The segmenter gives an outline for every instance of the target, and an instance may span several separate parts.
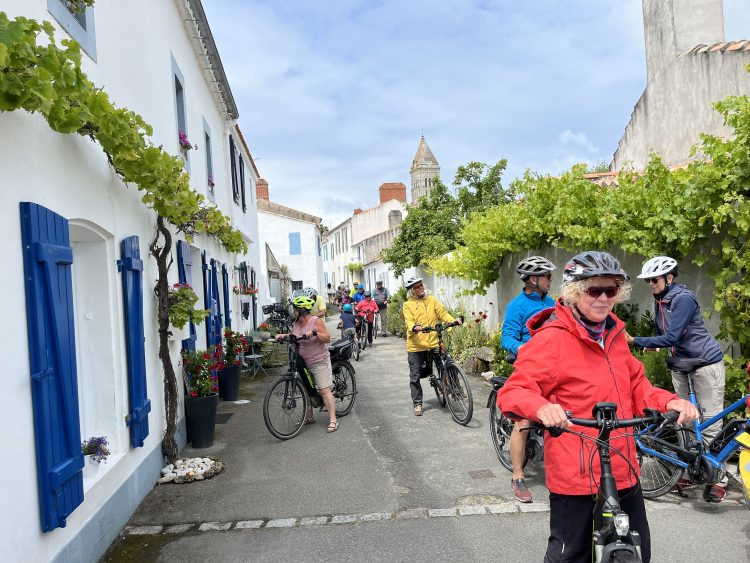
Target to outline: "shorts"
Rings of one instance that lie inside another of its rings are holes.
[[[307,368],[313,376],[315,380],[315,385],[318,390],[332,387],[333,382],[332,365],[331,367],[330,357],[324,360],[311,365],[307,364]]]
[[[347,337],[354,335],[356,335],[356,330],[354,327],[350,327],[342,330],[342,337],[346,338]]]

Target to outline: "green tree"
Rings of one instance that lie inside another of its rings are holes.
[[[409,206],[407,215],[401,225],[401,231],[391,246],[383,252],[382,257],[385,262],[391,264],[397,277],[410,267],[415,267],[425,263],[430,258],[441,256],[453,250],[461,241],[460,235],[463,222],[467,221],[472,213],[486,209],[511,199],[511,193],[505,191],[501,185],[502,174],[508,163],[504,159],[492,166],[477,162],[471,162],[458,168],[453,182],[456,192],[455,197],[437,176],[433,180],[433,186],[428,195]]]

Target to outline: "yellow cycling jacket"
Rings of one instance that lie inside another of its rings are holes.
[[[433,326],[438,322],[449,323],[455,319],[447,312],[443,305],[432,296],[427,296],[422,299],[410,298],[403,304],[403,312],[406,324],[407,352],[418,352],[436,348],[438,344],[437,334],[433,332],[426,334],[412,332],[414,325]]]

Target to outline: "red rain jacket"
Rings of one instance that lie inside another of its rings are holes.
[[[528,321],[527,325],[532,335],[531,340],[520,349],[513,373],[497,396],[497,404],[504,413],[538,421],[537,410],[549,402],[557,403],[580,418],[592,418],[592,409],[597,402],[616,402],[618,418],[630,418],[641,415],[646,407],[664,411],[668,402],[678,396],[652,386],[645,376],[643,365],[632,355],[624,336],[625,324],[613,315],[608,316],[603,347],[592,339],[585,329],[573,316],[571,309],[558,302],[555,308],[543,310]],[[558,439],[545,435],[544,452],[547,486],[551,492],[568,495],[596,494],[601,470],[595,443],[565,432]],[[634,438],[622,434],[632,434],[632,429],[616,429],[611,434],[611,456],[613,473],[619,490],[635,485],[638,479],[614,448],[623,452],[638,472]],[[572,430],[594,436],[599,432],[595,429],[572,426]]]
[[[376,302],[372,298],[368,299],[366,298],[362,300],[355,306],[355,310],[358,315],[366,318],[367,322],[373,322],[374,318],[374,315],[379,313],[379,308]]]

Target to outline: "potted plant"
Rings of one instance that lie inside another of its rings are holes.
[[[188,438],[194,448],[203,448],[213,446],[215,425],[215,419],[218,403],[218,370],[223,367],[221,346],[214,346],[209,350],[183,351],[183,377],[186,390],[185,405]]]
[[[81,447],[84,458],[84,466],[83,470],[85,478],[91,478],[97,474],[102,463],[106,463],[107,457],[110,455],[109,444],[105,435],[100,437],[92,437],[82,442]]]
[[[224,333],[224,344],[222,349],[223,353],[222,363],[224,367],[219,373],[219,395],[222,400],[229,401],[236,401],[239,397],[239,389],[241,370],[242,355],[248,348],[247,340],[244,334],[232,331],[231,329],[226,329]]]

